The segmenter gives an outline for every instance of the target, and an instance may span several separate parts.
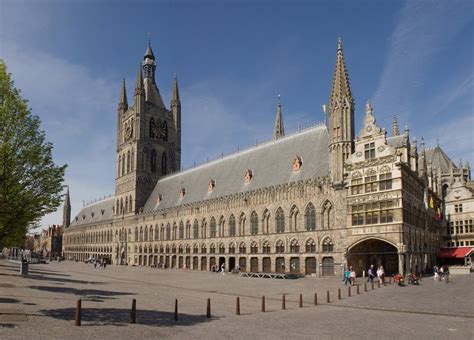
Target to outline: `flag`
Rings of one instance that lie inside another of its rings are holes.
[[[434,201],[432,196],[430,195],[429,207],[433,209],[434,209]]]
[[[425,189],[424,192],[424,196],[423,200],[425,209],[428,209],[428,200],[427,193],[427,189]]]

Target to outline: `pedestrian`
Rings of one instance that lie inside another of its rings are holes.
[[[382,284],[384,279],[383,276],[384,278],[384,273],[383,266],[379,266],[379,268],[377,270],[377,275],[378,279]]]
[[[439,279],[438,268],[435,264],[433,268],[434,280],[435,280]]]
[[[375,272],[374,274],[374,265],[371,265],[369,269],[368,270],[368,282],[373,282]]]
[[[347,285],[348,282],[350,282],[350,275],[352,267],[349,268],[351,269],[347,268],[344,272],[344,276],[343,279],[344,285]]]
[[[97,261],[94,261],[94,268],[98,267],[97,266]]]
[[[353,286],[355,283],[356,276],[356,272],[351,268],[350,275],[350,284]]]
[[[225,263],[222,263],[221,267],[222,275],[225,275]]]
[[[104,260],[103,265],[103,269],[105,269],[107,264]]]

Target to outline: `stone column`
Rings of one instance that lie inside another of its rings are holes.
[[[405,254],[401,253],[398,253],[398,272],[403,275],[404,273],[404,260]]]

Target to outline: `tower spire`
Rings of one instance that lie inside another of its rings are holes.
[[[128,108],[128,103],[126,91],[125,78],[123,78],[122,84],[120,97],[119,102],[119,110],[127,110]]]
[[[392,126],[392,136],[397,136],[399,135],[399,131],[397,118],[396,114],[393,115]]]
[[[171,106],[175,105],[180,104],[180,100],[178,84],[177,75],[175,72],[174,76],[173,85],[172,97]]]
[[[278,95],[277,100],[277,104],[275,122],[274,128],[273,139],[276,140],[284,136],[284,128],[282,114],[282,109],[280,99],[280,95]]]
[[[342,100],[345,97],[353,106],[353,99],[351,91],[348,73],[345,64],[343,51],[342,40],[339,36],[338,42],[336,60],[336,65],[333,77],[332,89],[330,99],[330,104],[333,108],[339,100],[339,105],[343,105]]]
[[[71,209],[70,197],[69,192],[69,186],[67,186],[67,189],[64,200],[63,213],[63,227],[65,228],[69,227],[70,223]]]

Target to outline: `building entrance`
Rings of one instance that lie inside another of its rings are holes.
[[[352,266],[358,276],[361,276],[364,269],[367,273],[368,268],[372,265],[376,268],[383,265],[386,276],[398,273],[398,261],[397,248],[388,242],[378,239],[368,239],[355,245],[349,249],[347,259],[348,266]]]

